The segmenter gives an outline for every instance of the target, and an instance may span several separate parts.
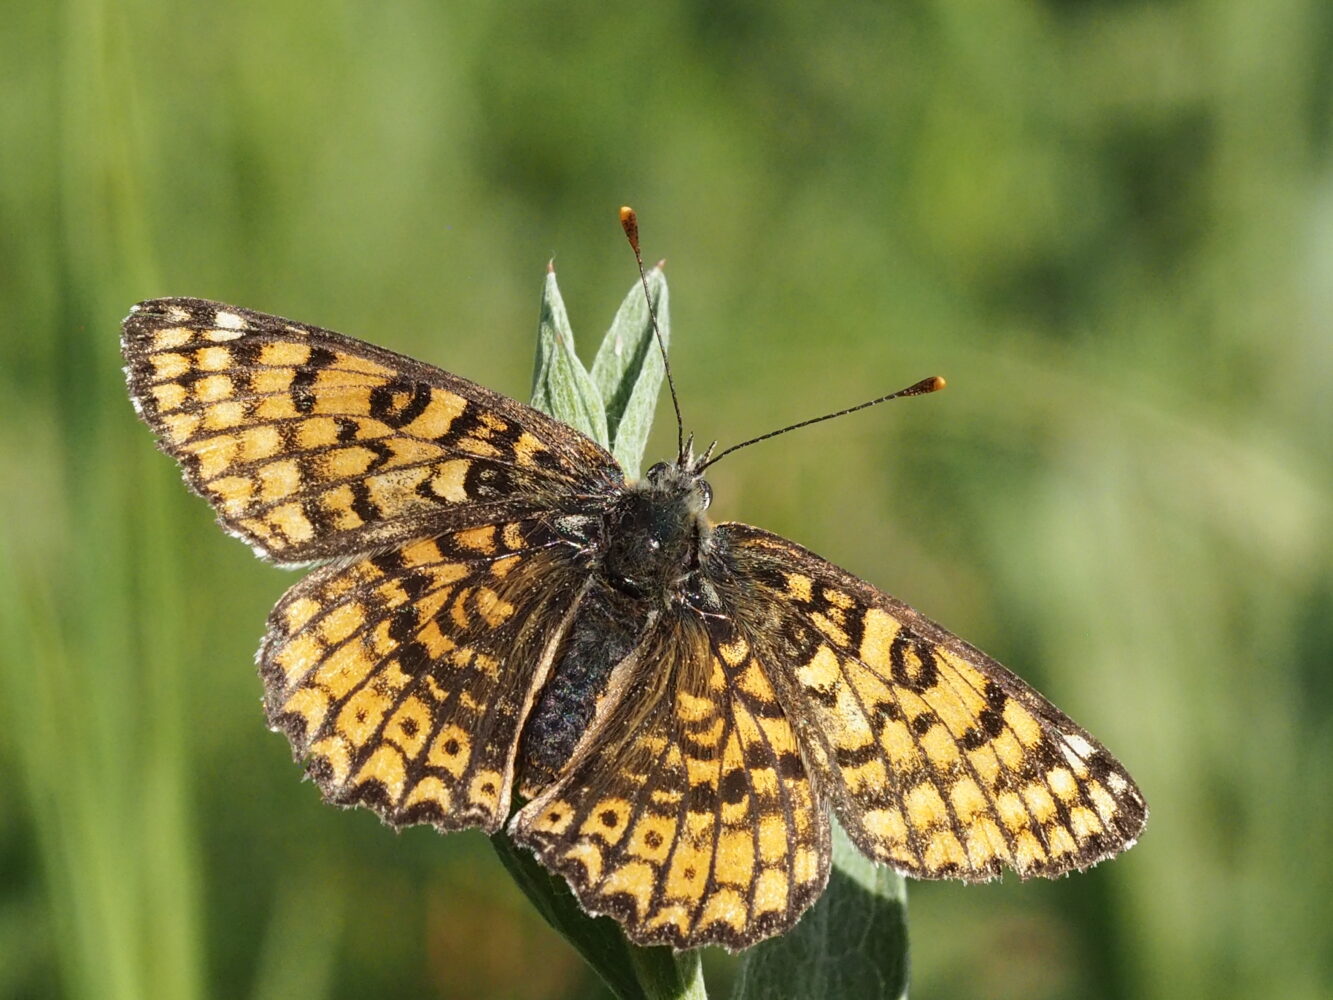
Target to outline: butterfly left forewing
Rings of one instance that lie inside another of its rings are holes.
[[[714,943],[737,950],[790,927],[825,887],[830,859],[829,830],[792,729],[745,640],[721,622],[707,630],[696,621],[677,621],[668,631],[649,638],[637,662],[641,675],[624,685],[632,698],[655,690],[653,702],[610,710],[589,732],[569,768],[557,782],[524,807],[510,826],[516,840],[532,848],[547,868],[564,875],[587,911],[614,915],[634,942],[688,948]],[[653,671],[666,672],[656,683],[650,679]]]
[[[278,563],[303,563],[364,551],[541,508],[562,496],[604,489],[621,478],[613,459],[594,442],[536,410],[437,368],[330,331],[257,312],[198,299],[174,298],[141,302],[124,321],[122,345],[132,400],[165,451],[182,464],[188,485],[212,504],[223,527]]]
[[[817,762],[823,788],[852,840],[869,856],[920,878],[954,877],[972,881],[995,877],[1005,865],[1024,875],[1052,876],[1089,866],[1132,846],[1147,818],[1143,797],[1121,765],[1093,738],[1003,666],[904,605],[794,543],[744,524],[723,524],[716,529],[713,542],[732,579],[727,592],[759,650],[782,705],[797,724],[807,755]]]

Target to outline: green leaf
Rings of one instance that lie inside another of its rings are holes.
[[[598,351],[591,368],[591,376],[604,401],[613,454],[631,480],[638,478],[643,453],[652,424],[657,400],[664,376],[662,352],[653,335],[648,303],[641,283],[635,282],[622,303]],[[665,275],[660,267],[654,267],[645,277],[664,347],[669,347],[669,303]]]
[[[564,879],[552,874],[502,831],[491,837],[492,845],[508,872],[545,920],[572,945],[620,1000],[707,1000],[698,952],[675,953],[668,947],[640,947],[630,942],[614,919],[590,916],[583,910]],[[602,393],[574,354],[574,336],[552,271],[548,273],[543,292],[532,400],[532,405],[607,445],[608,410]],[[624,384],[629,405],[641,407],[638,373],[648,352],[639,351],[611,384]],[[647,430],[638,438],[637,451],[616,453],[625,467],[637,470]],[[624,331],[626,307],[622,305],[607,339],[619,329],[626,342],[642,341],[641,333],[632,341]],[[646,407],[649,421],[661,378],[661,359],[657,353],[658,366]],[[664,303],[665,281],[659,278]]]
[[[835,820],[833,827],[834,864],[827,890],[790,933],[764,942],[747,952],[732,1000],[756,1000],[779,997],[799,997],[817,1000],[903,1000],[907,995],[908,965],[905,880],[889,867],[877,865],[859,853]]]
[[[540,314],[537,350],[532,393],[532,406],[570,425],[605,447],[610,447],[605,406],[600,392],[575,352],[574,337],[552,268],[544,283]]]

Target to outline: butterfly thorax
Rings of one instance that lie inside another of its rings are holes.
[[[699,602],[702,558],[707,548],[711,528],[704,512],[712,495],[707,483],[685,467],[663,463],[652,468],[644,479],[630,486],[605,508],[596,540],[589,545],[597,570],[569,625],[523,732],[520,787],[529,795],[548,784],[567,763],[592,720],[599,700],[606,694],[614,668],[643,643],[654,622]],[[645,664],[645,671],[659,665]]]
[[[639,482],[630,487],[608,509],[603,520],[603,553],[601,565],[606,582],[624,593],[665,608],[679,605],[686,595],[689,578],[699,570],[701,553],[708,544],[709,523],[704,512],[712,497],[707,482],[681,465],[659,463]]]

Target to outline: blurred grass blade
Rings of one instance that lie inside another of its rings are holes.
[[[545,920],[571,944],[621,1000],[707,1000],[698,953],[675,955],[669,947],[642,947],[632,944],[612,918],[588,916],[563,879],[550,873],[529,852],[517,846],[503,831],[489,838],[502,863]],[[542,300],[532,405],[607,445],[608,413],[602,395],[573,351],[574,338],[553,273],[549,271]],[[649,421],[661,379],[661,354],[654,349],[651,355],[641,350],[626,356],[629,361],[609,384],[626,383],[625,401],[633,401],[640,390],[633,375],[639,370],[644,356],[657,358],[656,377],[645,375],[652,383],[646,406]],[[647,430],[637,437],[637,451],[616,454],[624,466],[638,470]],[[612,325],[608,340],[626,325],[627,299]],[[624,343],[645,341],[641,331],[635,339],[625,336]],[[640,311],[646,325],[648,313],[640,298]]]
[[[532,405],[570,425],[605,447],[610,448],[606,412],[600,392],[575,353],[573,334],[553,270],[548,270],[541,301],[537,350],[532,393]]]
[[[622,303],[598,351],[591,368],[591,377],[604,399],[612,452],[630,480],[639,478],[642,456],[651,427],[664,372],[662,356],[653,336],[650,315],[641,283],[636,281]],[[665,275],[660,267],[655,267],[645,275],[664,348],[669,346],[669,303]]]
[[[859,853],[835,820],[833,827],[834,864],[827,890],[790,933],[760,944],[746,953],[732,1000],[756,1000],[775,997],[801,997],[810,1000],[906,1000],[908,967],[905,881],[889,867],[877,865]]]

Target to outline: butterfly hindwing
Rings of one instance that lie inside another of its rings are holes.
[[[865,854],[918,878],[952,877],[972,881],[996,877],[1004,864],[1025,876],[1049,876],[1087,867],[1132,845],[1146,821],[1146,804],[1131,778],[1101,745],[1006,668],[906,606],[792,542],[745,524],[719,524],[714,539],[745,591],[740,606],[749,609],[751,633],[785,708],[797,723],[806,750],[821,772],[822,788],[852,839]]]
[[[442,370],[326,330],[205,300],[178,298],[140,302],[123,324],[123,348],[132,399],[165,450],[182,464],[189,485],[213,505],[224,528],[277,562],[300,563],[355,553],[540,507],[553,494],[593,490],[620,476],[612,458],[592,441],[533,409]]]
[[[341,804],[367,803],[393,826],[429,822],[443,830],[477,826],[493,832],[508,814],[518,732],[579,585],[562,547],[551,545],[549,532],[538,518],[476,527],[416,542],[347,564],[336,564],[317,570],[293,587],[274,609],[259,658],[270,725],[285,732],[328,800]]]
[[[666,943],[681,948],[717,943],[736,950],[790,927],[825,887],[830,863],[829,828],[792,728],[745,639],[721,621],[710,629],[687,617],[671,623],[645,646],[634,669],[643,672],[625,685],[633,698],[648,689],[658,693],[642,718],[626,725],[625,712],[613,710],[592,730],[565,776],[521,810],[511,826],[516,840],[532,848],[547,867],[565,876],[586,910],[613,915],[639,944]],[[664,671],[663,683],[650,680],[653,671]],[[636,715],[645,707],[626,705]]]

